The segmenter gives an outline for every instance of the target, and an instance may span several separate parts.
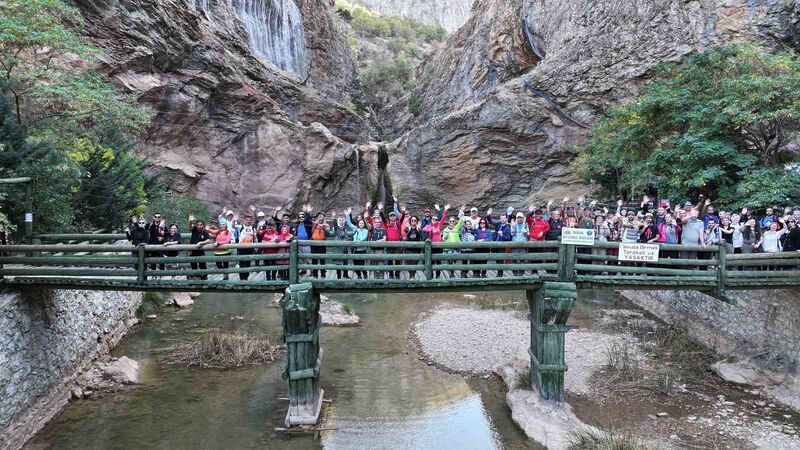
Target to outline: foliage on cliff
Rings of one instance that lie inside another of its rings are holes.
[[[356,106],[363,110],[371,109],[377,112],[401,98],[415,86],[416,82],[415,68],[428,53],[432,44],[437,41],[442,41],[448,36],[444,28],[425,24],[419,21],[398,16],[384,16],[344,0],[338,0],[335,4],[340,15],[348,21],[354,34],[350,42],[359,59],[359,78],[355,84],[354,94]],[[409,102],[409,108],[413,113],[415,108],[413,102]]]
[[[138,134],[142,132],[152,118],[150,109],[137,104],[134,99],[119,92],[113,84],[90,67],[98,50],[83,43],[78,34],[82,20],[80,14],[61,0],[8,0],[0,3],[0,119],[4,130],[0,135],[0,177],[29,176],[33,178],[35,232],[63,230],[76,226],[84,228],[110,228],[124,224],[126,214],[138,211],[147,198],[157,194],[158,188],[153,178],[144,175],[145,162],[129,155]],[[9,211],[12,221],[19,220],[23,211],[22,195],[16,193],[7,197],[2,206]]]
[[[644,95],[611,111],[610,117],[595,126],[590,140],[572,166],[584,180],[596,183],[609,195],[625,197],[654,187],[662,198],[684,199],[701,193],[732,206],[763,206],[800,200],[800,173],[797,168],[797,139],[800,128],[800,62],[793,52],[771,53],[754,46],[736,45],[690,55],[683,63],[662,65],[656,68],[653,79],[647,84]]]

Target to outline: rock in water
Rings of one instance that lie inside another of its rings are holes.
[[[194,301],[190,295],[186,293],[175,293],[172,297],[172,304],[176,306],[181,309],[187,308],[193,305]]]
[[[341,303],[331,300],[327,296],[321,295],[320,318],[322,326],[338,326],[342,327],[347,326],[354,326],[360,324],[360,318],[356,315],[345,311],[343,306]]]
[[[105,366],[103,373],[103,378],[122,384],[134,384],[138,383],[140,374],[140,364],[124,355],[116,360],[109,363]]]

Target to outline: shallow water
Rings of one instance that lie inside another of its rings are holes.
[[[283,360],[264,366],[228,371],[189,369],[168,365],[159,350],[195,337],[204,327],[256,327],[276,337],[280,332],[280,309],[271,305],[272,296],[218,294],[199,297],[192,309],[162,315],[158,320],[145,323],[121,343],[114,353],[145,362],[145,383],[126,392],[99,399],[73,402],[29,445],[30,449],[65,448],[97,449],[118,448],[262,448],[301,449],[319,448],[322,443],[311,435],[288,436],[273,429],[283,426],[287,405],[287,385],[280,377]],[[363,295],[333,296],[336,300],[352,304],[353,311],[362,318],[362,326],[350,328],[324,328],[320,338],[323,349],[322,386],[332,403],[326,405],[324,427],[334,429],[323,433],[322,442],[330,449],[398,448],[511,449],[539,448],[514,425],[505,402],[505,388],[497,379],[468,379],[443,372],[420,361],[404,334],[423,312],[446,301],[463,300],[462,294],[436,295]]]

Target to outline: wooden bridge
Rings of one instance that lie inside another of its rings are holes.
[[[530,310],[531,330],[531,380],[543,398],[564,401],[564,343],[566,324],[580,288],[701,290],[729,303],[727,292],[734,289],[770,289],[800,286],[800,252],[738,255],[728,254],[725,246],[660,245],[661,257],[655,262],[619,261],[619,243],[597,243],[592,247],[578,247],[554,241],[537,242],[471,243],[302,241],[280,244],[242,244],[199,248],[193,244],[172,246],[115,244],[123,235],[38,235],[33,244],[0,246],[0,286],[108,290],[165,291],[283,292],[284,338],[289,353],[284,376],[289,381],[290,401],[287,425],[316,424],[322,399],[318,376],[323,352],[319,345],[319,296],[321,292],[354,292],[526,290]],[[232,250],[228,255],[212,255],[212,251]]]

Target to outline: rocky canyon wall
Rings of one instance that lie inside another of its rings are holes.
[[[349,89],[356,69],[345,36],[336,31],[340,24],[329,2],[318,1],[240,0],[135,0],[75,0],[85,20],[84,34],[90,42],[105,50],[100,68],[119,86],[153,108],[156,114],[137,151],[165,174],[171,191],[190,194],[212,205],[228,205],[242,209],[252,204],[264,209],[282,204],[310,202],[327,208],[335,199],[343,204],[356,203],[357,166],[367,172],[376,158],[365,149],[356,162],[357,153],[349,142],[367,141],[367,126],[349,106]],[[251,41],[270,35],[273,40],[264,44],[263,51],[251,49]],[[298,16],[301,21],[307,66],[299,49]],[[272,21],[263,26],[251,22],[263,19]],[[269,9],[284,6],[283,12]]]
[[[414,206],[439,202],[518,206],[567,195],[574,197],[586,189],[568,169],[576,147],[587,140],[590,125],[604,116],[612,106],[637,94],[657,63],[679,60],[690,52],[736,41],[762,41],[771,46],[800,48],[800,5],[797,1],[755,0],[658,0],[626,3],[616,0],[482,0],[475,2],[468,20],[417,69],[418,85],[387,112],[384,142],[375,142],[371,128],[353,107],[354,59],[347,40],[347,24],[336,14],[332,0],[74,0],[85,18],[85,37],[106,51],[100,68],[118,85],[155,109],[156,115],[138,150],[168,177],[170,190],[193,195],[215,206],[271,208],[288,202],[289,207],[309,202],[322,209],[350,206],[375,197],[379,183]],[[412,1],[377,1],[373,7],[425,10]],[[422,2],[458,16],[467,3]],[[389,155],[385,171],[378,167],[379,150]],[[415,114],[408,108],[412,100],[418,107]]]
[[[391,157],[390,171],[395,192],[405,197],[489,206],[501,198],[516,206],[568,195],[574,197],[585,190],[567,168],[576,146],[585,142],[589,131],[584,127],[603,117],[610,107],[638,93],[656,64],[679,60],[690,52],[736,41],[762,41],[772,46],[799,48],[800,3],[769,0],[657,0],[642,2],[581,0],[565,2],[554,0],[485,0],[478,3],[467,23],[427,59],[426,65],[418,70],[423,82],[411,95],[422,105],[416,117],[405,110],[395,118],[397,134],[405,133]]]
[[[71,382],[96,359],[107,354],[127,332],[142,297],[140,293],[119,292],[42,290],[21,292],[10,291],[0,295],[0,400],[0,449],[15,449],[20,447],[60,411],[69,400]]]

